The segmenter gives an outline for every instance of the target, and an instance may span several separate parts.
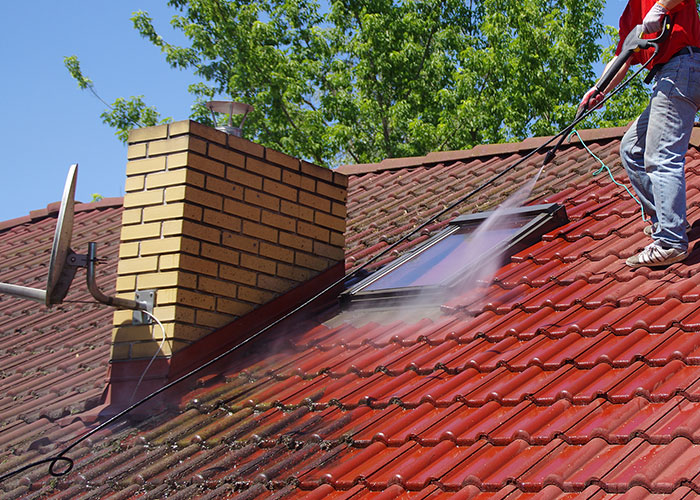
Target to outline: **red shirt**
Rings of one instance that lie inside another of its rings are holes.
[[[697,11],[696,0],[685,0],[669,13],[673,25],[670,37],[660,44],[658,56],[651,63],[650,67],[666,62],[677,52],[685,46],[700,47],[700,22]],[[642,24],[643,18],[656,2],[656,0],[630,0],[620,18],[619,25],[620,40],[617,47],[616,56],[621,52],[623,42],[632,29],[636,26]],[[650,48],[633,53],[630,60],[632,64],[644,64],[651,56],[654,50]]]

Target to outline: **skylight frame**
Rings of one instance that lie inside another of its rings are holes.
[[[397,259],[358,282],[341,294],[341,302],[361,303],[365,302],[375,306],[381,306],[410,297],[419,295],[424,298],[434,295],[444,295],[445,290],[455,286],[462,274],[463,268],[458,268],[452,276],[435,285],[410,286],[375,290],[365,290],[371,285],[412,259],[451,236],[465,226],[471,226],[475,228],[494,213],[489,211],[460,216],[452,220],[447,227],[418,247],[407,252]],[[506,242],[493,249],[501,254],[504,260],[529,247],[541,239],[543,235],[569,222],[564,205],[553,203],[520,207],[505,211],[506,215],[530,219]],[[486,257],[477,260],[473,265],[486,261]]]

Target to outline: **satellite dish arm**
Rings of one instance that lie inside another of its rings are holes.
[[[15,285],[7,283],[0,283],[0,293],[8,294],[36,301],[45,304],[47,295],[46,290]]]
[[[98,302],[121,309],[141,310],[145,310],[149,309],[148,302],[132,300],[109,296],[103,293],[98,287],[96,283],[95,270],[95,264],[97,260],[96,253],[96,243],[92,242],[88,243],[87,266],[87,272],[86,279],[88,289],[92,295]]]

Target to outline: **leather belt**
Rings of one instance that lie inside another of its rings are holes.
[[[695,53],[700,53],[700,48],[692,46],[686,46],[681,49],[672,55],[669,59],[669,61],[674,58],[678,56],[685,55],[692,55]],[[666,63],[660,63],[653,67],[649,72],[647,76],[644,81],[648,85],[658,72]]]

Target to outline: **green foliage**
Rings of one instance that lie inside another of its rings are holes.
[[[142,96],[134,96],[128,99],[118,97],[111,106],[97,94],[92,81],[82,73],[79,60],[76,56],[64,57],[64,64],[81,89],[87,89],[109,109],[100,115],[104,123],[116,129],[115,133],[122,142],[126,142],[128,138],[128,133],[132,128],[150,126],[171,121],[170,117],[159,120],[160,115],[154,107],[150,107],[145,104]]]
[[[469,148],[478,144],[522,139],[533,134],[551,134],[573,119],[577,102],[594,80],[592,66],[601,52],[595,41],[602,32],[600,19],[604,0],[330,0],[322,5],[316,0],[169,0],[176,12],[170,24],[186,36],[189,47],[179,47],[166,42],[157,32],[147,12],[135,12],[131,21],[142,36],[161,49],[172,68],[191,68],[202,81],[189,87],[195,98],[191,117],[208,123],[212,120],[202,104],[217,94],[255,106],[247,120],[243,135],[264,145],[326,166],[346,162],[373,162],[388,157],[423,155],[431,151]],[[118,128],[135,118],[145,123],[158,113],[134,98],[102,119]]]
[[[91,202],[98,202],[104,199],[104,198],[101,194],[97,193],[93,193],[92,196]]]

